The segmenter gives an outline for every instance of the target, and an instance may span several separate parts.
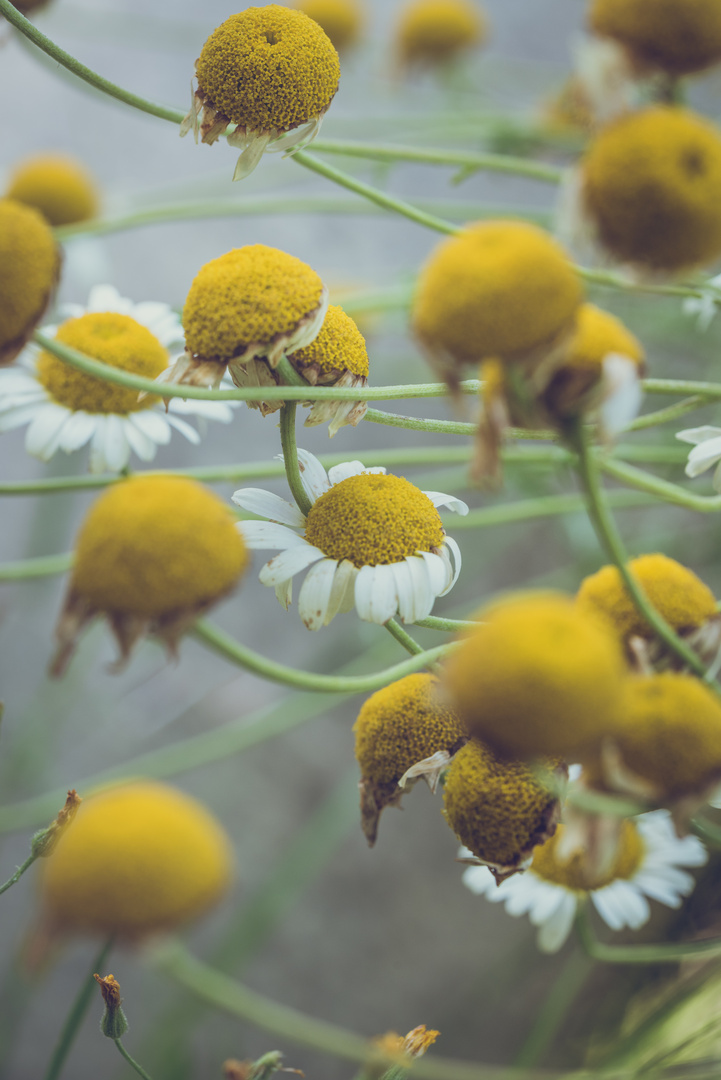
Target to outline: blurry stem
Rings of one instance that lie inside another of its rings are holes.
[[[417,621],[414,625],[420,627],[444,632],[457,633],[477,626],[478,622],[466,620],[458,620],[429,616],[424,619]]]
[[[703,496],[687,491],[680,486],[655,476],[621,461],[605,458],[600,461],[600,466],[603,471],[626,485],[648,493],[667,502],[695,511],[707,513],[721,511],[721,495],[713,496]]]
[[[0,887],[0,895],[10,888],[10,887],[18,882],[20,878],[33,863],[38,856],[31,853],[22,865],[18,867],[14,874]]]
[[[0,581],[18,581],[64,573],[71,567],[74,553],[63,553],[54,555],[38,557],[0,565]]]
[[[422,647],[398,622],[395,618],[391,618],[385,624],[386,628],[397,641],[412,655],[419,655],[424,651]]]
[[[578,994],[594,966],[594,961],[582,952],[574,950],[560,971],[548,993],[544,996],[542,1004],[531,1030],[512,1064],[518,1068],[534,1066],[551,1046]]]
[[[312,504],[302,484],[295,434],[295,418],[297,406],[297,402],[288,402],[281,407],[280,414],[280,435],[287,480],[295,501],[303,515],[307,515],[311,508]]]
[[[707,403],[707,399],[699,395],[695,395],[686,398],[674,405],[657,411],[640,416],[629,425],[625,430],[627,432],[643,430],[666,423],[678,420],[688,413],[701,407]]]
[[[151,1080],[149,1075],[130,1055],[124,1048],[120,1039],[115,1039],[114,1042],[118,1050],[122,1056],[134,1070],[135,1072],[145,1080]]]
[[[690,825],[691,831],[705,843],[721,849],[721,829],[716,825],[701,817],[692,819]]]
[[[609,945],[598,941],[592,931],[586,908],[579,908],[575,925],[579,939],[588,956],[605,963],[630,964],[654,964],[663,963],[676,964],[686,959],[696,958],[702,960],[721,955],[721,937],[708,941],[699,941],[681,944],[637,945]]]
[[[114,941],[111,937],[102,946],[99,952],[92,962],[89,973],[72,1005],[56,1046],[45,1076],[45,1080],[56,1080],[60,1075],[69,1052],[90,1004],[96,993],[96,984],[93,973],[104,969]]]
[[[659,638],[695,673],[708,683],[715,685],[714,680],[707,677],[705,665],[697,653],[684,642],[653,606],[633,573],[628,566],[628,556],[606,500],[606,496],[600,476],[599,464],[590,444],[588,429],[579,420],[572,437],[578,456],[578,471],[587,499],[589,516],[596,531],[600,544],[616,567],[637,610],[651,626]]]

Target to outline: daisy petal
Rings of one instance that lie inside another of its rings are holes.
[[[337,614],[348,612],[354,607],[355,599],[355,580],[358,574],[358,570],[350,560],[342,560],[338,565],[334,576],[332,589],[326,613],[326,626]]]
[[[39,406],[36,402],[31,404],[20,404],[0,414],[0,433],[12,430],[27,423],[31,423],[37,415]]]
[[[275,587],[275,594],[278,601],[284,608],[287,612],[291,604],[292,600],[293,583],[291,578]]]
[[[151,409],[147,410],[138,410],[133,414],[135,426],[151,439],[158,445],[167,445],[171,438],[171,429],[164,413]]]
[[[76,411],[69,416],[61,434],[60,447],[63,451],[69,453],[78,449],[91,440],[96,424],[96,417],[83,411]]]
[[[311,566],[303,582],[298,598],[298,611],[303,622],[309,630],[318,630],[327,623],[328,608],[332,592],[333,581],[338,564],[337,560],[323,559]]]
[[[694,478],[699,475],[721,458],[721,437],[716,437],[697,445],[690,451],[685,471],[687,476]]]
[[[419,552],[424,561],[429,574],[430,587],[433,594],[434,598],[443,594],[447,589],[449,580],[451,580],[452,576],[449,564],[444,561],[440,556],[430,552]]]
[[[345,462],[330,468],[328,472],[328,479],[331,487],[350,477],[362,474],[367,471],[361,461],[354,460],[349,462]],[[381,469],[380,472],[385,474],[385,469]]]
[[[311,502],[315,501],[331,487],[324,468],[313,454],[298,447],[298,458],[302,485]]]
[[[168,412],[165,417],[166,422],[183,435],[194,445],[198,445],[200,441],[200,437],[197,431],[189,424],[178,416]]]
[[[439,595],[446,595],[453,587],[458,579],[461,569],[462,561],[460,549],[456,541],[451,537],[446,535],[444,539],[444,545],[452,552],[455,568],[450,584]]]
[[[432,491],[426,491],[422,492],[433,502],[434,507],[439,508],[445,507],[463,516],[469,514],[469,507],[465,502],[452,496],[443,493]]]
[[[92,287],[89,297],[86,311],[95,313],[104,312],[116,312],[130,316],[133,306],[132,302],[122,297],[114,286],[107,284],[99,284]]]
[[[696,445],[708,440],[721,437],[721,428],[706,425],[696,428],[684,430],[676,433],[676,438],[684,442]]]
[[[274,587],[289,579],[312,563],[324,558],[323,552],[304,541],[302,545],[294,546],[282,551],[261,568],[259,577],[262,584]]]
[[[307,544],[304,538],[284,525],[269,521],[240,521],[237,526],[246,543],[249,548],[258,550],[273,549],[286,549],[296,546],[302,546]]]
[[[104,418],[104,435],[103,452],[106,466],[110,471],[119,472],[128,464],[130,453],[130,447],[126,437],[123,421],[120,417],[114,414],[107,414]]]
[[[402,563],[392,564],[399,598],[398,610],[404,622],[411,623],[427,617],[432,609],[435,598],[431,585],[431,573],[425,560],[416,556],[406,557]],[[405,587],[408,593],[403,593]]]
[[[576,912],[577,903],[574,893],[565,892],[560,895],[560,900],[554,912],[540,928],[538,936],[538,946],[541,951],[547,953],[557,952],[563,945],[567,939],[572,927]]]
[[[275,494],[262,489],[250,488],[243,488],[235,492],[232,496],[232,502],[244,509],[272,521],[299,528],[305,528],[305,518],[296,505],[291,503]]]
[[[497,889],[496,881],[488,868],[484,866],[469,866],[463,871],[462,878],[463,884],[476,895],[488,895]]]
[[[142,461],[150,461],[155,457],[157,450],[157,444],[151,439],[140,429],[134,423],[133,414],[129,414],[123,425],[126,439],[132,452],[136,454]]]
[[[69,411],[63,407],[48,403],[37,410],[26,434],[25,446],[28,453],[38,457],[45,461],[49,460],[58,448],[62,430],[71,415]]]
[[[395,615],[398,609],[398,599],[392,567],[388,565],[378,565],[376,566],[365,566],[360,569],[355,582],[355,603],[360,619],[382,625]]]

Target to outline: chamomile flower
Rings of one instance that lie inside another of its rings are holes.
[[[402,11],[396,31],[396,49],[401,67],[441,67],[454,61],[465,52],[481,44],[487,35],[486,20],[478,6],[470,0],[411,0]]]
[[[7,196],[39,210],[52,226],[61,226],[89,220],[97,214],[99,199],[97,185],[83,164],[66,154],[40,154],[22,160],[13,167],[6,192]]]
[[[298,9],[318,23],[338,51],[343,52],[357,43],[363,24],[363,12],[358,0],[295,0]]]
[[[408,624],[428,616],[436,598],[450,592],[460,572],[461,558],[457,543],[446,534],[436,507],[445,507],[462,514],[469,512],[465,502],[438,492],[422,492],[406,479],[386,474],[384,467],[365,469],[360,461],[351,461],[325,471],[313,454],[298,450],[302,484],[312,504],[307,516],[286,500],[261,489],[243,488],[232,496],[237,505],[267,520],[240,522],[239,527],[249,549],[281,549],[260,571],[261,583],[275,588],[279,601],[287,610],[292,600],[292,577],[310,566],[298,597],[299,615],[308,629],[317,630],[329,623],[338,613],[351,610],[354,604],[360,619],[382,625],[398,613]]]
[[[615,862],[604,876],[590,882],[586,873],[582,853],[563,863],[557,856],[557,849],[562,840],[563,826],[541,847],[536,847],[530,868],[498,885],[487,867],[468,867],[463,874],[463,882],[474,893],[496,903],[504,903],[508,914],[516,917],[527,914],[538,931],[538,946],[541,951],[551,953],[558,951],[568,938],[579,906],[588,899],[611,930],[638,929],[649,920],[651,912],[649,898],[676,910],[693,889],[696,881],[685,869],[703,866],[707,860],[706,850],[697,838],[690,836],[680,839],[676,836],[667,811],[659,810],[625,821]],[[463,848],[460,856],[468,854]]]
[[[0,203],[0,366],[10,364],[21,351],[45,313],[59,280],[62,255],[45,218],[35,209],[9,198],[1,198]]]
[[[174,429],[196,445],[201,438],[182,415],[194,415],[227,423],[232,419],[232,409],[223,402],[187,402],[171,399],[167,413],[161,400],[148,395],[139,399],[137,391],[107,382],[68,366],[52,354],[31,343],[25,350],[17,367],[0,372],[0,433],[28,424],[26,450],[46,462],[59,450],[70,453],[90,443],[90,468],[92,472],[121,471],[128,463],[132,452],[145,462],[153,459],[159,446],[167,444]],[[158,377],[169,365],[171,347],[183,339],[180,322],[168,304],[157,302],[134,303],[120,296],[113,286],[94,286],[86,306],[67,305],[64,312],[69,316],[60,326],[45,326],[42,333],[110,366],[150,378]]]
[[[340,72],[338,53],[317,21],[300,11],[272,4],[265,7],[251,7],[227,19],[206,41],[196,62],[197,89],[192,92],[190,111],[181,125],[181,137],[193,128],[196,141],[200,132],[202,142],[211,145],[232,125],[235,129],[227,135],[228,144],[241,150],[233,178],[238,181],[253,171],[266,151],[295,152],[315,138],[338,87]]]
[[[721,4],[716,0],[696,0],[680,3],[675,0],[593,0],[589,13],[589,22],[593,32],[606,40],[614,41],[627,53],[632,67],[640,73],[662,72],[675,77],[698,72],[721,61]]]

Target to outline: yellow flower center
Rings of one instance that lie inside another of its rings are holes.
[[[320,306],[324,283],[312,269],[300,260],[277,249],[258,244],[235,249],[203,266],[193,282],[183,309],[183,321],[187,348],[196,356],[225,361],[243,353],[250,344],[260,343],[271,345],[277,337],[292,335],[300,323]]]
[[[332,44],[317,22],[301,12],[276,5],[260,8],[250,8],[227,19],[205,42],[196,66],[199,87],[208,102],[235,124],[252,131],[287,131],[323,114],[329,106],[338,86],[340,71],[338,56]]]
[[[686,632],[699,628],[716,615],[716,603],[713,593],[692,571],[665,555],[656,553],[641,556],[629,562],[629,567],[641,585],[652,605],[676,631]],[[651,638],[655,635],[650,625],[639,613],[628,593],[617,568],[609,565],[583,580],[577,596],[577,607],[586,614],[599,615],[608,622],[621,640],[626,641],[632,636]]]
[[[363,778],[378,784],[395,784],[410,767],[442,750],[450,751],[464,735],[463,728],[452,712],[439,701],[437,693],[437,678],[427,674],[414,674],[398,681],[372,695],[363,705],[354,726],[355,738],[355,753]]]
[[[94,504],[83,523],[77,539],[72,589],[101,611],[127,613],[150,618],[198,608],[228,593],[245,569],[249,558],[229,508],[216,495],[185,477],[137,476],[110,487]]]
[[[486,35],[485,21],[475,5],[464,0],[414,0],[402,13],[398,31],[398,49],[405,62],[441,63],[447,61],[460,51],[481,43]]]
[[[582,853],[577,853],[569,860],[562,863],[557,858],[556,853],[563,831],[563,826],[559,825],[555,834],[544,845],[535,848],[532,865],[532,872],[544,880],[572,891],[583,892],[589,890],[589,880],[588,873]],[[626,820],[623,824],[616,855],[613,865],[604,875],[595,875],[591,888],[600,889],[617,880],[631,880],[640,867],[645,853],[644,843],[637,827],[630,821]]]
[[[46,220],[35,210],[11,199],[0,199],[0,363],[13,358],[25,342],[44,312],[58,277],[60,262],[59,251]]]
[[[357,567],[396,563],[420,551],[432,551],[443,543],[444,533],[440,517],[428,496],[402,477],[364,474],[350,477],[335,485],[315,502],[308,514],[305,537],[309,544],[319,547],[327,557],[340,560],[348,559]]]
[[[53,227],[84,221],[95,216],[98,206],[98,194],[91,176],[81,164],[64,155],[39,155],[28,159],[16,166],[11,176],[7,195],[40,211]]]
[[[367,377],[369,372],[369,360],[365,341],[353,319],[345,313],[341,307],[332,304],[328,309],[323,325],[318,335],[310,345],[291,354],[290,360],[299,370],[312,365],[320,369],[319,381],[330,378],[337,379],[346,371],[361,377]]]
[[[590,12],[590,25],[596,33],[614,38],[631,49],[636,58],[643,63],[660,68],[678,76],[700,70],[721,60],[721,6],[717,0],[609,0],[594,0]]]
[[[362,22],[362,12],[356,0],[300,0],[298,6],[301,11],[320,25],[336,49],[340,51],[354,44],[359,35]]]
[[[148,329],[128,316],[111,312],[87,314],[67,321],[58,328],[56,340],[112,367],[154,379],[168,367],[169,353]],[[55,401],[74,411],[123,414],[148,408],[156,403],[158,398],[149,396],[138,402],[138,391],[109,383],[71,367],[50,353],[42,352],[37,363],[37,378]]]
[[[492,357],[511,359],[554,341],[570,325],[582,298],[582,290],[577,276],[563,249],[541,229],[519,222],[499,221],[472,225],[459,235],[443,242],[434,252],[421,273],[413,315],[415,330],[431,349],[439,350],[459,362],[477,362]]]
[[[711,123],[682,108],[657,107],[627,114],[602,130],[591,146],[582,164],[584,198],[603,244],[619,259],[669,271],[705,264],[721,254],[721,136]]]

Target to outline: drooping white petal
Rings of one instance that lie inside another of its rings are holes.
[[[178,416],[169,412],[163,417],[169,425],[183,435],[194,445],[200,444],[200,436],[196,430],[189,424]]]
[[[365,566],[360,569],[355,581],[355,603],[360,619],[382,625],[397,613],[398,606],[398,597],[392,568],[386,564],[375,566]]]
[[[332,592],[333,581],[338,564],[337,560],[323,559],[311,566],[302,584],[298,598],[298,611],[303,622],[309,630],[318,630],[327,623],[328,608]]]
[[[169,413],[196,416],[222,423],[229,423],[233,420],[235,408],[239,406],[241,402],[205,401],[192,399],[184,400],[178,397],[169,399]]]
[[[29,453],[46,461],[50,459],[58,448],[62,430],[71,414],[66,408],[51,403],[39,407],[27,431],[25,442],[26,449]]]
[[[617,894],[611,885],[592,893],[592,900],[595,907],[601,917],[612,930],[619,931],[626,926],[625,910],[622,897]]]
[[[245,178],[252,173],[259,163],[262,156],[265,151],[271,136],[267,134],[265,135],[257,135],[246,147],[238,158],[232,179],[238,181]]]
[[[464,501],[449,495],[443,493],[432,491],[426,491],[422,492],[433,502],[434,507],[438,508],[445,507],[463,516],[469,514],[469,507]]]
[[[324,468],[313,454],[298,447],[297,453],[302,484],[309,498],[313,503],[331,487]]]
[[[185,339],[180,319],[168,304],[157,301],[140,301],[133,306],[132,317],[151,332],[160,342],[166,348]]]
[[[440,595],[446,595],[453,587],[458,579],[461,570],[462,560],[460,549],[456,541],[451,537],[446,535],[444,539],[444,546],[450,549],[454,560],[455,568],[451,582]]]
[[[358,574],[358,570],[350,560],[342,560],[338,565],[334,576],[330,598],[328,604],[326,616],[326,626],[337,614],[348,612],[354,607],[355,599],[355,580]]]
[[[261,570],[259,576],[261,583],[274,587],[298,573],[311,564],[325,557],[322,551],[305,542],[301,545],[285,549],[271,559]]]
[[[275,494],[262,489],[252,488],[243,488],[235,492],[231,498],[235,504],[270,521],[278,522],[298,528],[305,528],[305,518],[297,506]]]
[[[6,395],[10,395],[41,391],[45,393],[33,375],[23,368],[15,367],[0,371],[0,396],[4,400]]]
[[[151,409],[143,409],[133,413],[135,426],[158,445],[167,445],[171,438],[171,430],[164,413]]]
[[[420,551],[419,554],[423,559],[429,574],[430,587],[434,597],[440,596],[449,587],[449,582],[452,578],[452,570],[450,564],[450,560],[446,563],[439,555],[429,552]]]
[[[498,888],[495,880],[488,867],[482,866],[469,866],[463,871],[462,878],[463,884],[472,892],[477,895],[481,895],[490,897],[490,894]]]
[[[688,429],[677,432],[675,437],[681,441],[695,445],[699,444],[708,440],[721,437],[721,428],[707,425],[696,428]]]
[[[34,402],[29,404],[20,404],[0,414],[0,433],[12,430],[25,424],[32,422],[39,410],[44,407],[44,403],[38,403]]]
[[[132,452],[136,454],[142,461],[152,461],[157,452],[157,444],[135,425],[133,419],[133,414],[129,414],[123,421],[124,429],[124,434]]]
[[[290,578],[275,587],[275,594],[277,599],[287,612],[292,602],[293,583],[292,578]]]
[[[96,425],[96,416],[83,411],[76,411],[70,415],[62,431],[59,445],[62,450],[69,453],[78,449],[86,444],[92,438]]]
[[[603,359],[603,389],[604,397],[598,411],[603,430],[609,438],[613,438],[626,429],[638,415],[643,397],[643,392],[638,367],[631,358],[611,352]]]
[[[549,953],[557,952],[563,945],[567,939],[572,927],[576,912],[577,903],[575,895],[569,892],[560,894],[558,903],[554,911],[540,927],[537,940],[539,948],[542,952]]]
[[[689,454],[685,472],[690,478],[694,478],[702,473],[721,459],[721,436],[706,441],[693,447]]]
[[[258,550],[273,549],[286,549],[292,547],[307,545],[305,538],[284,525],[269,521],[240,521],[237,526],[249,548]]]
[[[435,598],[431,582],[431,572],[425,560],[416,556],[411,556],[393,566],[398,595],[398,610],[404,622],[412,623],[427,617],[432,609]]]

